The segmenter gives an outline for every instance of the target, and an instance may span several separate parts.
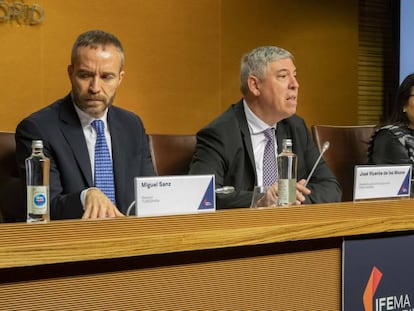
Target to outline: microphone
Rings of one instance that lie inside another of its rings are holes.
[[[229,194],[234,192],[235,190],[236,189],[232,186],[222,186],[224,187],[215,189],[215,193],[218,194]]]
[[[313,167],[311,171],[308,176],[304,185],[306,187],[318,164],[324,153],[328,150],[330,145],[329,141],[325,141],[322,146],[322,148],[321,152],[319,156],[315,162]]]
[[[131,211],[135,204],[135,200],[131,202],[131,203],[128,207],[126,214],[126,216],[131,216],[129,215]]]

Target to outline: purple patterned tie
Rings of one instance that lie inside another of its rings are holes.
[[[115,199],[114,181],[113,174],[112,162],[109,151],[106,141],[104,128],[105,128],[103,121],[99,120],[95,120],[90,124],[95,130],[97,136],[95,146],[95,161],[94,174],[95,176],[94,181],[95,187],[99,188],[114,204],[116,204]]]
[[[277,180],[278,176],[276,156],[275,149],[275,132],[274,128],[269,128],[263,132],[267,140],[264,151],[263,162],[263,186],[269,186],[274,184]]]

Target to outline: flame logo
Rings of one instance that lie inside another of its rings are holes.
[[[373,298],[381,279],[383,274],[382,273],[378,268],[374,266],[372,270],[363,295],[363,300],[364,310],[367,311],[373,311]]]

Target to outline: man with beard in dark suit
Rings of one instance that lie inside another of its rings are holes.
[[[141,119],[133,113],[113,105],[115,94],[123,78],[124,52],[120,41],[112,34],[97,29],[80,34],[72,48],[71,63],[67,68],[72,87],[70,94],[24,119],[16,128],[16,149],[21,178],[25,179],[25,159],[31,155],[31,140],[42,140],[45,154],[50,160],[50,199],[51,219],[82,218],[99,218],[123,216],[134,199],[134,177],[155,175],[146,134]],[[102,125],[100,144],[105,144],[108,164],[105,171],[111,175],[110,191],[96,185],[95,153],[98,131],[94,126],[97,122]]]

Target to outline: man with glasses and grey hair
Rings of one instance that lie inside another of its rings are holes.
[[[215,174],[216,189],[228,186],[234,186],[234,191],[230,193],[217,193],[217,209],[250,206],[254,187],[264,185],[268,174],[263,160],[266,153],[266,145],[270,140],[274,147],[271,156],[275,162],[278,155],[282,150],[282,139],[290,138],[293,143],[293,152],[297,155],[298,161],[296,193],[296,204],[303,204],[333,202],[340,201],[342,193],[341,188],[335,177],[322,158],[309,181],[306,180],[320,154],[303,119],[296,115],[297,102],[299,85],[296,76],[296,69],[292,54],[284,49],[272,46],[263,46],[253,50],[242,57],[240,76],[242,99],[197,133],[197,144],[190,168],[190,174]],[[268,193],[277,201],[278,187],[277,179],[270,182]]]

